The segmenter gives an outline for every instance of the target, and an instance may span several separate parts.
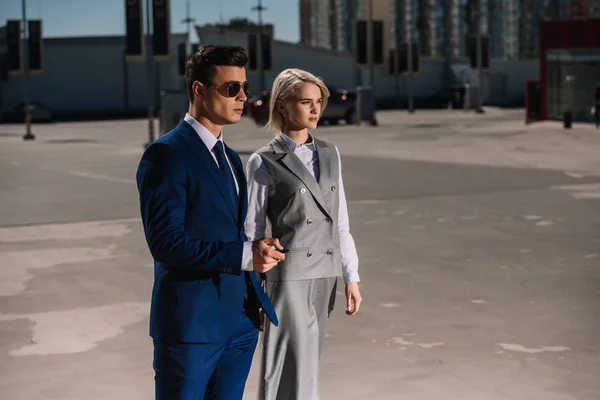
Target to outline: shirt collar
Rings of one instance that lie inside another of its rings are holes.
[[[311,138],[311,142],[304,144],[299,144],[297,143],[292,139],[288,136],[286,134],[282,133],[282,137],[285,142],[290,150],[293,152],[295,152],[297,148],[301,148],[303,147],[308,148],[312,150],[314,149],[314,137],[309,132],[309,137]]]
[[[221,133],[217,139],[207,128],[202,125],[195,119],[190,115],[187,112],[183,120],[191,125],[204,143],[209,150],[212,150],[218,141],[223,142],[223,133]]]

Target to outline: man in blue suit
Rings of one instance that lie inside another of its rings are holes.
[[[237,153],[223,143],[223,126],[239,122],[248,93],[245,68],[248,58],[246,52],[240,47],[206,45],[194,54],[186,64],[185,79],[190,104],[188,112],[176,128],[151,144],[142,156],[136,176],[140,197],[141,213],[147,242],[155,263],[150,319],[150,334],[153,339],[156,399],[210,400],[241,400],[258,338],[260,308],[276,326],[277,316],[256,275],[268,271],[285,258],[278,240],[267,238],[253,243],[246,240],[244,225],[247,209],[247,189],[241,161]]]

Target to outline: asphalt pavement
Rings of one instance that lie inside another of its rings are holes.
[[[379,126],[327,126],[317,129],[316,135],[337,145],[342,155],[343,176],[349,202],[351,228],[359,254],[363,305],[357,317],[345,316],[342,289],[338,294],[321,364],[321,399],[426,400],[599,400],[600,394],[600,132],[591,125],[577,124],[567,131],[557,121],[524,125],[523,110],[490,109],[482,115],[457,111],[378,112]],[[24,142],[22,125],[0,125],[0,373],[0,398],[15,400],[139,400],[153,398],[152,344],[147,332],[153,262],[144,243],[134,174],[146,140],[146,120],[34,124],[35,141]],[[270,134],[247,119],[225,130],[225,139],[246,161],[252,152],[270,140]],[[258,361],[257,357],[246,387],[246,399],[256,399]]]

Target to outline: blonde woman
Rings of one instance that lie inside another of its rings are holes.
[[[266,324],[264,333],[259,400],[318,400],[318,366],[329,317],[335,303],[337,276],[343,276],[346,287],[346,315],[356,315],[362,302],[359,289],[358,260],[354,241],[350,233],[347,206],[342,178],[339,152],[334,145],[316,138],[309,130],[314,130],[327,104],[329,91],[322,81],[309,72],[296,69],[287,69],[279,74],[274,82],[271,96],[268,128],[277,134],[268,145],[253,154],[247,164],[249,206],[245,229],[249,240],[257,240],[267,236],[266,232],[267,220],[270,224],[273,237],[279,238],[286,254],[285,260],[266,274],[265,288],[276,310],[279,320],[279,327]]]

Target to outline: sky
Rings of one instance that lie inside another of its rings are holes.
[[[43,37],[58,37],[113,35],[125,35],[125,0],[26,0],[27,19],[42,19]],[[221,16],[226,23],[230,18],[242,17],[257,22],[257,12],[250,9],[259,2],[255,0],[189,0],[190,4],[191,17],[196,19],[198,25],[219,22]],[[273,23],[275,39],[297,42],[299,38],[299,13],[298,0],[263,0],[263,5],[267,6],[267,10],[263,13],[263,23]],[[171,0],[171,31],[175,33],[186,32],[186,26],[180,21],[185,18],[186,8],[186,0]],[[22,19],[22,0],[0,0],[0,25],[4,25],[7,19]]]

